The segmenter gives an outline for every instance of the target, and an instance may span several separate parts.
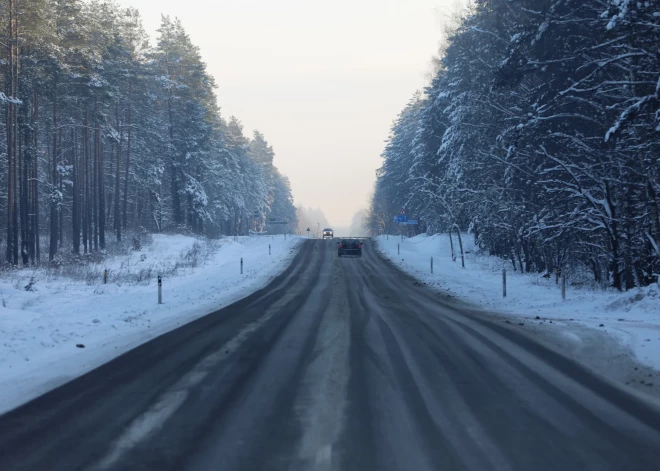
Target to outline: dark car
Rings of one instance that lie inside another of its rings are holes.
[[[356,239],[342,239],[339,244],[338,249],[338,256],[341,257],[345,255],[353,255],[361,258],[362,252],[362,244],[360,240]]]

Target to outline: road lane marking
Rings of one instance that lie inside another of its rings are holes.
[[[302,426],[302,437],[293,469],[328,471],[333,469],[333,444],[337,442],[343,428],[350,371],[348,353],[350,349],[350,314],[345,293],[333,282],[326,288],[334,291],[330,303],[323,311],[323,317],[319,326],[313,354],[314,358],[307,366],[295,399],[295,409]]]
[[[145,413],[133,422],[126,431],[114,445],[111,451],[102,458],[97,467],[99,469],[107,469],[117,462],[124,453],[131,449],[139,442],[143,440],[151,433],[162,426],[166,421],[183,403],[188,395],[187,391],[172,391],[167,393],[153,406]]]
[[[329,468],[332,463],[332,444],[328,444],[318,449],[316,456],[316,466],[318,467]]]
[[[107,469],[119,460],[122,456],[164,425],[164,424],[183,404],[188,395],[188,390],[200,384],[213,367],[240,347],[248,337],[252,333],[273,317],[278,310],[272,309],[256,321],[249,324],[230,340],[198,362],[195,366],[162,395],[158,402],[132,422],[112,446],[110,450],[93,469]]]

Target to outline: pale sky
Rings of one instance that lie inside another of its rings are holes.
[[[218,85],[217,96],[224,117],[237,116],[245,126],[245,134],[251,136],[253,129],[259,129],[274,148],[276,166],[290,178],[296,204],[321,208],[333,226],[348,226],[354,213],[368,204],[380,158],[392,122],[414,93],[427,84],[431,57],[437,53],[444,19],[452,10],[456,0],[232,0],[118,0],[121,5],[138,7],[147,29],[155,37],[161,13],[180,18],[193,43],[200,47],[202,55]]]

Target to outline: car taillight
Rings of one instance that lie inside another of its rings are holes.
[[[339,249],[341,249],[342,248],[342,244],[339,244]]]
[[[362,244],[358,244],[358,249],[361,249],[362,248]]]

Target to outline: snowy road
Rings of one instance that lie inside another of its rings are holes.
[[[0,418],[0,470],[144,469],[149,470],[508,470],[618,470],[655,469],[660,461],[660,412],[655,406],[615,386],[505,324],[462,312],[460,307],[432,293],[378,258],[368,243],[363,259],[337,258],[333,241],[310,241],[305,244],[291,266],[269,286],[235,304],[150,341],[99,368],[7,414]]]

